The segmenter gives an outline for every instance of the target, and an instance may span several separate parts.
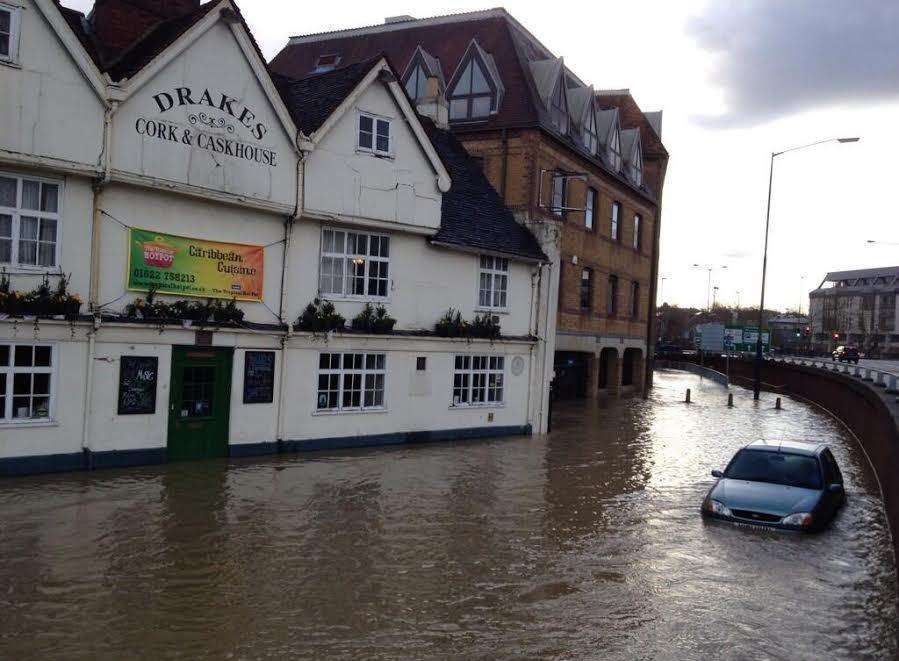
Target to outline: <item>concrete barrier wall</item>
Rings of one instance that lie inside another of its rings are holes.
[[[728,383],[726,374],[715,370],[710,367],[690,362],[663,360],[655,360],[655,368],[667,368],[685,370],[711,380],[727,387]]]
[[[777,362],[765,361],[762,373],[763,389],[775,392],[798,395],[823,407],[841,420],[856,436],[868,454],[881,485],[886,513],[891,528],[894,551],[899,562],[899,406],[895,401],[896,395],[888,394],[885,389],[852,376],[811,367]],[[753,361],[730,359],[730,373],[732,382],[738,385],[752,387]],[[724,358],[712,358],[708,363],[714,368],[724,370]]]

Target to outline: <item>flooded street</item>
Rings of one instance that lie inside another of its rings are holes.
[[[807,405],[785,398],[783,411],[774,411],[770,395],[757,409],[748,391],[735,389],[735,409],[726,409],[724,388],[679,372],[658,372],[651,399],[557,405],[551,436],[371,449],[247,460],[194,462],[159,467],[13,479],[0,482],[0,655],[3,659],[184,658],[563,658],[645,659],[770,658],[892,658],[896,652],[896,591],[894,562],[875,480],[858,446],[839,424]],[[848,502],[828,531],[810,536],[738,529],[701,520],[698,509],[715,468],[722,468],[737,448],[757,438],[816,438],[829,442],[846,479]],[[693,388],[693,405],[682,404],[685,388]]]

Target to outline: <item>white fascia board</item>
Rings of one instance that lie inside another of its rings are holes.
[[[63,18],[60,10],[53,6],[53,0],[35,0],[36,5],[61,42],[99,98],[106,104],[106,87],[110,79],[99,70],[88,53]]]
[[[450,176],[425,132],[418,118],[398,80],[394,78],[387,86],[401,110],[437,175],[438,188],[444,193],[448,191],[451,185]],[[310,138],[316,146],[330,129],[334,127],[343,115],[356,105],[359,98],[370,85],[377,80],[382,71],[386,71],[396,78],[385,58],[381,58],[363,78]]]

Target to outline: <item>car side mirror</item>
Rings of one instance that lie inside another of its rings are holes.
[[[841,484],[837,483],[833,483],[829,485],[828,490],[832,493],[839,493],[843,490],[843,486]]]
[[[722,478],[723,477],[723,473],[721,470],[715,469],[711,471],[711,475],[714,477],[718,478]]]

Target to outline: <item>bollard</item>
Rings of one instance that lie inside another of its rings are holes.
[[[899,389],[897,389],[897,379],[899,379],[896,375],[888,375],[888,382],[886,392],[891,394],[899,392]]]
[[[775,404],[775,409],[777,410],[781,410],[781,398],[777,396]]]
[[[685,401],[687,403],[691,403],[691,390],[689,388],[686,390],[686,394]]]
[[[727,402],[728,407],[733,407],[733,395],[734,394],[730,393],[728,395],[728,404]]]

